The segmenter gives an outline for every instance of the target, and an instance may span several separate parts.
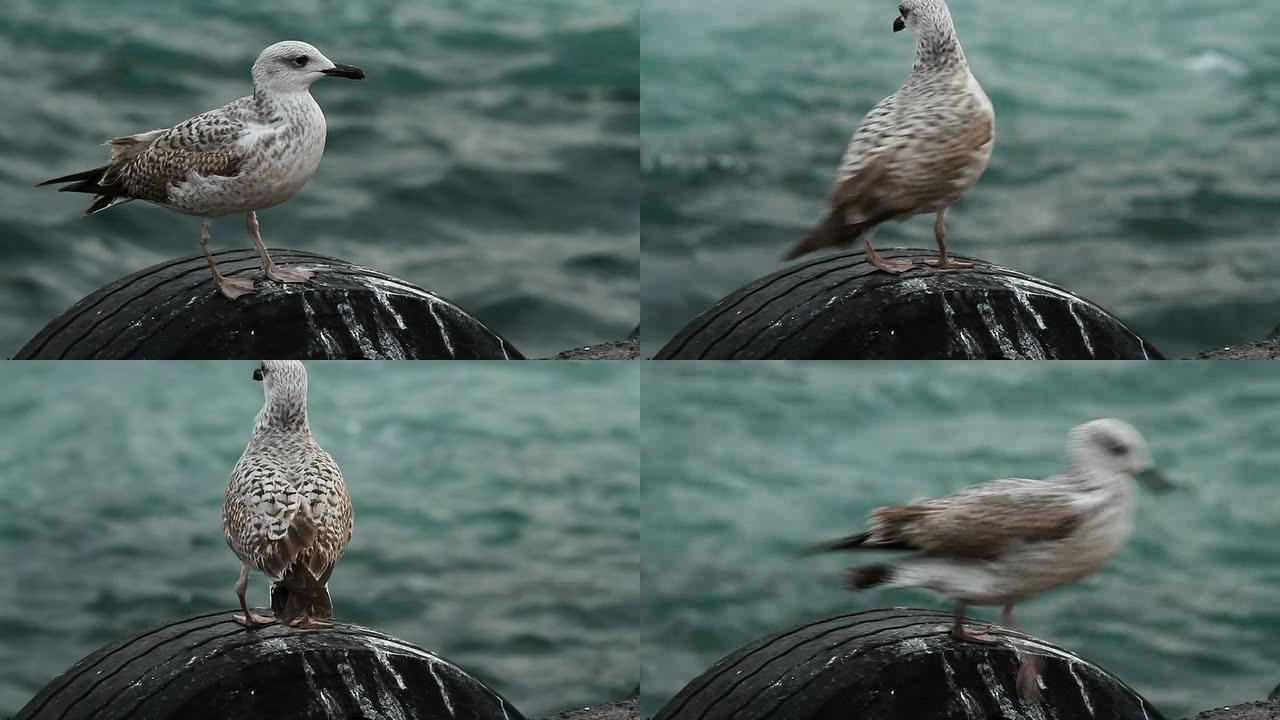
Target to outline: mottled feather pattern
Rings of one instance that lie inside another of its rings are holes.
[[[294,561],[302,558],[319,573],[340,559],[351,536],[351,507],[342,475],[332,457],[315,443],[309,433],[255,433],[233,474],[227,490],[225,505],[227,542],[240,558],[277,581]],[[308,524],[313,524],[313,539],[296,553],[286,552],[285,544],[290,528],[297,524],[304,500],[309,514]]]
[[[155,202],[189,214],[212,216],[270,207],[290,198],[314,173],[323,152],[326,125],[321,111],[308,92],[275,98],[259,92],[197,116],[168,129],[112,139],[113,161],[100,182],[104,186],[118,181],[129,197]]]
[[[954,31],[949,11],[942,0],[913,3],[911,23],[917,37],[916,56],[912,72],[897,92],[876,104],[865,116],[843,154],[828,202],[828,215],[818,231],[788,254],[788,258],[829,245],[847,245],[886,220],[902,220],[917,214],[940,212],[955,203],[977,182],[987,166],[994,146],[994,113],[992,105],[972,73]]]
[[[1053,480],[1003,479],[967,488],[949,496],[912,505],[879,508],[871,513],[871,543],[886,543],[904,542],[916,549],[962,557],[989,558],[997,556],[1012,543],[1063,539],[1079,524],[1083,510],[1073,505],[1070,486],[1063,487]],[[977,524],[985,527],[984,533],[973,532]]]
[[[170,128],[117,138],[107,141],[112,147],[112,163],[101,181],[104,185],[118,180],[132,198],[167,203],[169,187],[185,180],[193,171],[203,175],[232,175],[244,158],[244,151],[235,147],[236,140],[255,112],[251,98],[242,98],[221,108],[198,115]]]
[[[1136,499],[1134,475],[1154,467],[1142,436],[1130,425],[1114,419],[1100,419],[1074,428],[1067,438],[1067,455],[1072,472],[1042,480],[1012,478],[984,482],[941,498],[872,510],[868,531],[823,544],[820,550],[905,550],[909,553],[893,563],[853,568],[845,577],[850,586],[859,589],[880,585],[928,588],[957,601],[973,604],[1008,604],[1083,578],[1101,569],[1124,545],[1132,529],[1132,514]]]
[[[846,207],[846,223],[865,221],[879,215],[878,208],[892,207],[897,220],[920,213],[935,212],[953,204],[977,182],[988,162],[994,145],[994,116],[984,95],[979,96],[970,89],[971,76],[966,64],[943,75],[912,76],[897,94],[881,102],[864,121],[844,154],[829,205]],[[858,176],[883,158],[885,165],[874,183],[857,180]],[[853,181],[864,191],[853,196],[844,189]],[[974,80],[973,87],[981,91]]]
[[[269,361],[265,363],[267,400],[258,416],[250,441],[229,480],[224,505],[224,529],[226,542],[243,562],[261,571],[273,581],[295,587],[322,590],[332,570],[344,554],[353,532],[353,510],[343,476],[332,456],[313,440],[307,423],[305,369],[295,361]],[[294,577],[304,572],[311,577]]]

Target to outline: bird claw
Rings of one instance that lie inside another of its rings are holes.
[[[960,641],[983,645],[996,645],[1000,643],[998,639],[992,636],[986,634],[957,627],[951,634],[953,638]]]
[[[316,620],[308,616],[304,616],[289,623],[291,627],[301,629],[321,629],[333,627],[334,624]]]
[[[891,274],[900,274],[915,268],[914,262],[909,260],[890,260],[876,257],[869,259],[870,264],[882,271]]]
[[[223,277],[214,281],[219,292],[230,301],[234,301],[241,296],[255,293],[256,291],[254,280],[250,278],[238,277]]]
[[[974,267],[974,263],[949,259],[944,262],[941,258],[936,259],[922,261],[927,265],[936,269],[961,269]]]
[[[274,282],[285,283],[301,283],[306,282],[313,278],[314,274],[308,271],[271,265],[266,269],[266,277]]]
[[[231,617],[233,621],[249,629],[270,625],[274,623],[274,619],[269,618],[250,612],[246,615],[242,614],[235,614]]]

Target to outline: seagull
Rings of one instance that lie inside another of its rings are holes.
[[[252,377],[264,385],[266,401],[256,419],[249,444],[231,474],[224,501],[223,520],[225,542],[243,563],[236,590],[242,612],[231,619],[251,629],[275,622],[251,611],[246,602],[247,585],[253,570],[261,571],[272,580],[271,595],[275,620],[300,628],[331,627],[322,619],[333,617],[333,607],[326,583],[350,541],[354,515],[344,478],[332,457],[317,444],[310,434],[307,412],[307,372],[300,361],[263,361]]]
[[[324,115],[310,93],[311,84],[322,77],[366,78],[362,69],[332,62],[313,46],[300,41],[284,41],[264,49],[252,66],[253,94],[170,127],[110,139],[111,161],[103,166],[41,182],[37,185],[65,184],[59,190],[94,194],[94,200],[85,212],[87,216],[133,200],[144,200],[179,212],[203,218],[200,234],[202,247],[218,290],[230,301],[255,291],[254,279],[246,277],[222,276],[209,250],[213,219],[229,214],[246,212],[248,231],[259,252],[267,279],[288,284],[308,281],[312,273],[274,265],[262,240],[256,212],[286,202],[314,175],[324,151],[326,128]]]
[[[988,164],[994,144],[994,112],[992,104],[970,70],[945,0],[903,0],[893,27],[894,33],[910,27],[916,37],[915,61],[910,75],[897,92],[879,102],[866,116],[845,150],[828,203],[829,211],[822,223],[783,257],[785,261],[822,248],[849,246],[861,237],[865,244],[867,261],[880,270],[896,274],[915,267],[910,260],[888,260],[877,255],[869,236],[881,222],[903,220],[920,213],[936,213],[934,231],[940,254],[938,260],[925,262],[938,268],[964,268],[972,265],[948,258],[945,223],[947,212],[978,180]]]
[[[894,562],[853,567],[845,574],[846,585],[855,591],[876,587],[910,587],[930,589],[956,603],[951,636],[960,641],[995,645],[996,639],[963,627],[967,605],[1002,605],[1002,624],[1014,628],[1013,605],[1051,589],[1078,581],[1100,570],[1123,547],[1131,531],[1136,479],[1158,492],[1173,487],[1157,470],[1144,438],[1131,424],[1115,419],[1099,419],[1073,428],[1067,438],[1068,473],[1044,480],[999,479],[972,486],[945,497],[902,506],[880,507],[869,514],[870,530],[822,544],[817,551],[870,550],[904,550],[912,553]],[[1019,670],[1019,688],[1030,698],[1037,694],[1035,665],[1031,661]]]

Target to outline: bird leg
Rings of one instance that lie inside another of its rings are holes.
[[[891,274],[899,274],[913,268],[915,264],[910,260],[891,260],[882,258],[876,251],[873,246],[869,237],[864,238],[866,257],[869,263],[878,269]]]
[[[1012,629],[1016,629],[1016,626],[1013,615],[1013,604],[1007,604],[1002,607],[1001,620],[1002,624],[1007,628]]]
[[[1041,697],[1039,686],[1039,668],[1038,655],[1026,654],[1022,660],[1016,676],[1015,684],[1021,696],[1025,699],[1032,701],[1038,701]],[[1013,618],[1013,605],[1004,605],[1001,616],[1002,622],[1007,628],[1017,629]]]
[[[242,571],[236,586],[236,592],[244,615],[232,615],[233,621],[250,629],[272,624],[274,620],[254,613],[248,608],[246,600],[246,593],[251,570],[249,564],[242,564]]]
[[[946,243],[945,218],[949,208],[945,208],[937,213],[934,226],[935,238],[940,251],[939,259],[935,261],[926,260],[925,263],[940,269],[956,269],[973,267],[972,263],[957,261],[949,259]]]
[[[999,643],[997,639],[985,634],[974,631],[967,630],[963,627],[965,603],[957,603],[954,615],[954,623],[952,628],[951,635],[954,639],[961,641],[984,645],[995,645]]]
[[[250,234],[262,259],[262,266],[267,278],[273,281],[283,283],[296,283],[305,282],[313,277],[313,273],[298,269],[278,267],[270,257],[260,234],[260,228],[254,211],[249,211],[247,215],[247,227]]]
[[[201,231],[201,242],[204,255],[212,272],[216,286],[220,293],[229,300],[233,301],[243,295],[255,293],[254,281],[250,278],[238,277],[225,277],[218,269],[209,248],[211,233],[212,218],[206,218],[202,220]]]

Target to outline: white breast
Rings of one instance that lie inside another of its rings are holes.
[[[239,141],[248,155],[236,183],[243,196],[245,209],[261,209],[280,204],[289,199],[305,185],[316,172],[325,148],[326,124],[323,114],[309,93],[303,93],[282,108],[283,120],[275,125],[254,125],[245,130]]]

